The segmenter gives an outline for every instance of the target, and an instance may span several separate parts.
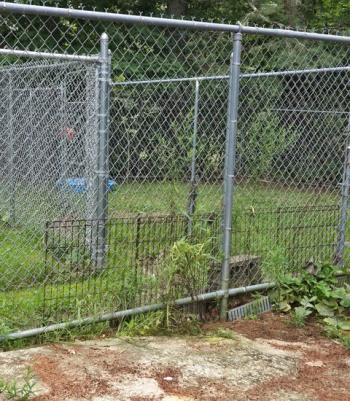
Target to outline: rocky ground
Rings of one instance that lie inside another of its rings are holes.
[[[191,337],[102,338],[90,341],[50,345],[0,353],[0,377],[8,381],[15,380],[19,387],[29,367],[33,375],[35,395],[31,400],[44,401],[110,401],[114,400],[149,401],[233,400],[242,401],[345,401],[350,400],[350,353],[339,344],[322,336],[320,327],[315,323],[299,329],[290,325],[287,317],[273,315],[269,313],[256,320],[244,320],[233,323],[218,323],[206,324],[203,328],[203,336]],[[6,399],[3,393],[0,398]]]

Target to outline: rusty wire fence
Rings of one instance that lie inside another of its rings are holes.
[[[262,289],[287,271],[298,271],[307,263],[344,263],[350,167],[349,140],[350,128],[349,37],[341,36],[152,18],[0,3],[0,173],[0,321],[1,333],[10,333],[42,326],[46,328],[58,323],[103,320],[147,310],[154,310],[165,302],[187,303],[197,299],[223,300],[222,311],[225,315],[227,295],[240,292],[234,288]],[[100,38],[105,31],[109,38],[109,53],[101,57]]]

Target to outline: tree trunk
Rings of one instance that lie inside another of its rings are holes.
[[[187,0],[167,0],[167,13],[170,15],[174,15],[175,17],[184,16],[187,10]]]
[[[296,0],[284,0],[283,2],[283,6],[285,14],[287,18],[287,24],[290,26],[295,26],[297,22],[298,12],[298,1]]]

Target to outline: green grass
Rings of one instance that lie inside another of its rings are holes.
[[[146,213],[157,212],[185,212],[188,199],[189,186],[185,184],[161,182],[159,183],[140,183],[126,184],[116,188],[118,189],[110,195],[109,206],[111,215],[117,215],[125,213],[133,213],[142,212]],[[309,191],[295,190],[284,188],[275,188],[254,184],[247,184],[239,185],[235,191],[234,198],[235,210],[239,210],[249,208],[270,208],[275,209],[279,207],[291,206],[297,206],[309,204],[316,204],[327,205],[339,202],[338,197],[331,193],[317,193]],[[219,184],[207,184],[198,187],[197,208],[197,212],[211,212],[215,210],[221,210],[222,206],[223,185]]]
[[[74,253],[68,248],[51,249],[46,257],[49,262],[45,267],[45,250],[42,226],[19,224],[13,228],[3,221],[0,225],[0,327],[0,333],[37,326],[140,305],[151,301],[142,297],[142,288],[150,288],[155,284],[150,276],[144,277],[134,270],[137,232],[133,224],[110,229],[108,235],[113,238],[113,244],[110,248],[104,273],[93,274],[83,252]],[[235,254],[253,254],[263,257],[262,266],[266,280],[275,278],[287,269],[295,269],[314,255],[324,260],[331,256],[331,245],[334,239],[337,216],[336,212],[307,211],[303,213],[285,213],[283,208],[310,204],[337,205],[338,199],[334,196],[326,193],[316,196],[311,192],[252,186],[238,186],[235,194],[233,248]],[[110,217],[127,216],[137,213],[147,214],[182,213],[186,212],[188,185],[167,183],[139,184],[120,185],[109,197],[109,213]],[[156,258],[168,245],[172,227],[162,228],[160,222],[157,231],[153,227],[153,242],[147,242],[152,232],[145,227],[139,236],[139,259]],[[197,213],[221,212],[222,207],[222,185],[207,185],[198,188]],[[26,222],[25,213],[40,212],[27,195],[26,207],[21,211],[21,221]],[[214,238],[212,254],[220,259],[220,238]],[[54,219],[65,217],[58,214],[57,208],[53,207],[49,215]],[[45,210],[50,207],[47,195],[41,198]],[[201,239],[211,237],[214,233],[209,231],[201,234]],[[184,230],[176,236],[186,235]]]
[[[34,389],[36,385],[33,374],[29,368],[28,368],[25,375],[23,379],[23,383],[19,383],[15,380],[9,381],[5,380],[0,377],[0,394],[3,394],[7,399],[15,401],[26,401],[35,395]]]

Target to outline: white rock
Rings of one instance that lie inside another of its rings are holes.
[[[323,367],[324,365],[325,364],[321,361],[319,360],[317,361],[311,361],[304,363],[307,365],[313,367]]]

